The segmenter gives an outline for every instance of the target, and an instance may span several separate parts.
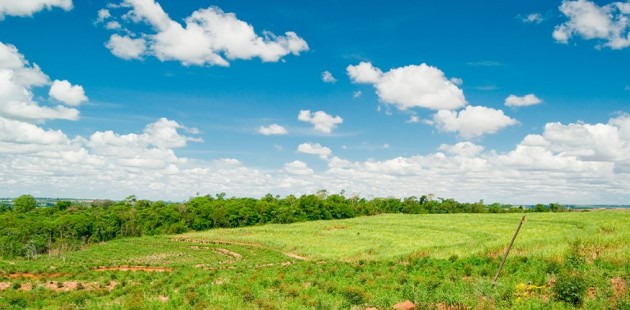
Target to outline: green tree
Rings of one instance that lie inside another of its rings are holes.
[[[36,206],[36,201],[34,197],[30,195],[24,195],[20,196],[14,200],[14,210],[19,213],[25,213],[29,211],[34,210]]]

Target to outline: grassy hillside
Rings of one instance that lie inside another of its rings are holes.
[[[0,260],[0,308],[138,309],[364,309],[371,307],[390,309],[398,302],[409,300],[422,309],[628,309],[630,305],[627,286],[630,281],[630,212],[597,212],[529,214],[497,287],[490,286],[502,253],[520,219],[518,214],[385,215],[333,221],[322,221],[285,225],[271,225],[232,229],[221,229],[180,235],[145,237],[116,240],[91,246],[80,251],[55,253],[30,260]]]
[[[438,258],[447,258],[453,255],[463,256],[502,252],[512,236],[522,214],[455,214],[409,215],[386,214],[372,217],[363,217],[338,221],[321,221],[284,225],[271,225],[224,230],[214,230],[185,234],[188,238],[215,240],[226,240],[256,243],[318,259],[348,260],[369,259],[383,260],[416,253]],[[579,240],[606,259],[621,260],[628,258],[630,231],[627,227],[630,222],[630,212],[580,212],[551,214],[532,213],[527,215],[527,219],[519,235],[513,254],[534,257],[559,259],[568,250],[573,240]]]

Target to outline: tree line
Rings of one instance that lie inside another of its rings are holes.
[[[323,190],[316,194],[297,196],[290,195],[283,198],[269,194],[259,199],[234,197],[226,198],[224,194],[197,196],[183,203],[169,203],[162,201],[137,200],[133,195],[121,201],[101,200],[86,204],[59,201],[52,207],[36,207],[36,201],[31,195],[23,195],[15,199],[12,206],[0,205],[0,256],[7,258],[20,257],[31,257],[48,253],[52,254],[81,248],[86,245],[126,237],[163,234],[175,234],[193,230],[199,231],[215,228],[228,228],[275,223],[289,223],[318,220],[340,219],[389,213],[422,214],[453,213],[489,213],[566,211],[560,204],[541,205],[525,210],[521,207],[496,203],[486,205],[482,202],[463,203],[450,199],[432,199],[428,196],[399,198],[374,198],[346,197],[342,194],[329,194]]]

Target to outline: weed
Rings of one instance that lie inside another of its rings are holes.
[[[361,305],[365,303],[368,299],[368,295],[367,294],[363,289],[363,288],[356,286],[349,286],[342,289],[341,294],[351,305]]]
[[[580,306],[583,302],[583,299],[587,289],[588,285],[584,277],[578,274],[567,273],[565,274],[559,275],[553,288],[555,295],[556,299],[576,306]]]

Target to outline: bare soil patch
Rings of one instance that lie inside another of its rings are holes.
[[[19,290],[24,291],[30,291],[34,288],[33,287],[32,283],[26,282],[28,283],[22,283],[20,288],[19,289]]]
[[[613,292],[615,297],[618,298],[623,296],[628,293],[628,288],[627,284],[624,280],[624,279],[618,277],[616,278],[611,279],[611,282],[613,286],[614,292]]]
[[[300,256],[296,254],[292,253],[283,253],[287,256],[298,260],[309,260],[306,257]]]
[[[242,246],[259,247],[263,247],[262,245],[254,243],[239,242],[235,241],[215,240],[192,239],[189,238],[172,238],[171,240],[175,241],[202,244],[207,244],[228,245],[238,245]]]
[[[37,274],[25,272],[26,273],[13,273],[8,275],[8,278],[14,279],[23,278],[33,279],[48,278],[56,278],[61,276],[61,274],[60,273],[46,274]]]
[[[400,303],[395,304],[393,308],[399,310],[416,310],[417,308],[415,304],[408,300],[405,301]]]
[[[12,284],[9,282],[0,282],[0,291],[3,291],[11,287]]]
[[[221,248],[217,248],[216,251],[222,254],[223,254],[234,257],[234,258],[241,259],[242,257],[242,255],[238,253],[225,249]]]

